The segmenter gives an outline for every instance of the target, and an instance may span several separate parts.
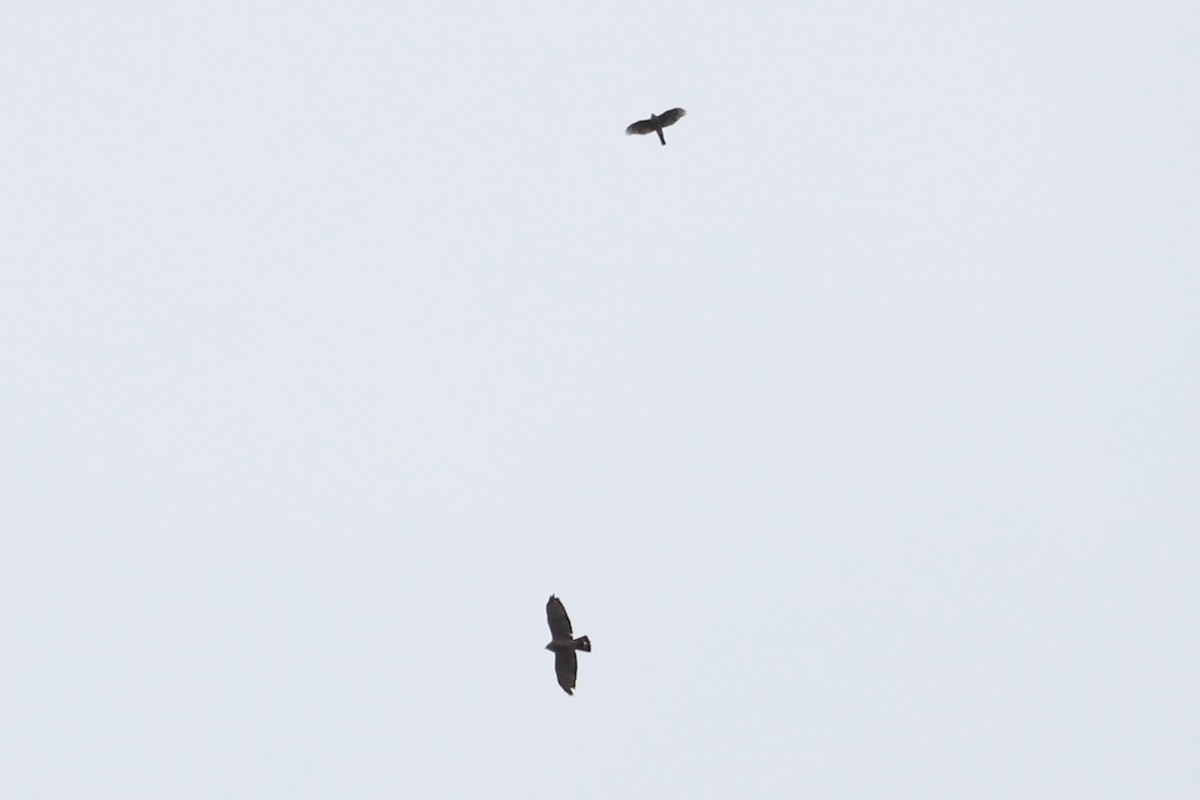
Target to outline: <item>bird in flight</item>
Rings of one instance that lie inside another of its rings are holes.
[[[625,131],[626,135],[644,135],[653,132],[657,134],[662,145],[666,145],[663,128],[670,126],[686,115],[686,110],[682,108],[675,108],[664,112],[660,115],[651,114],[650,119],[640,120],[628,126]]]
[[[572,695],[576,684],[577,668],[577,660],[576,651],[591,652],[591,643],[587,636],[573,638],[571,623],[563,604],[556,596],[551,595],[546,606],[547,619],[552,638],[546,649],[555,653],[555,669],[558,683],[568,695]]]

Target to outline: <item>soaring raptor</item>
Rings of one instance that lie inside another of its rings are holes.
[[[666,145],[663,128],[673,125],[686,114],[686,110],[682,108],[675,108],[664,112],[662,115],[651,114],[650,118],[646,120],[640,120],[628,126],[625,135],[657,133],[662,145]]]
[[[577,666],[576,651],[591,652],[591,644],[587,635],[572,639],[572,625],[562,602],[555,596],[551,594],[546,606],[547,619],[552,638],[546,649],[555,653],[555,667],[558,683],[568,695],[572,695],[576,684]]]

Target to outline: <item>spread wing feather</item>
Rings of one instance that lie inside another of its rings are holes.
[[[556,596],[551,595],[546,606],[547,619],[553,641],[572,639],[572,625],[562,602]],[[572,677],[576,669],[572,666]],[[572,652],[572,661],[574,664],[574,656]],[[562,680],[560,671],[560,682]]]
[[[626,135],[643,135],[655,132],[657,130],[657,126],[655,122],[647,119],[648,120],[640,120],[628,126],[625,131]]]
[[[686,115],[686,110],[682,108],[674,108],[659,115],[658,120],[664,128],[674,124],[680,119]]]
[[[555,669],[558,683],[563,690],[571,696],[576,684],[578,662],[576,652],[572,650],[562,650],[555,653]]]

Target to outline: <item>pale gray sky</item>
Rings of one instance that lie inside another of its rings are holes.
[[[0,387],[0,796],[17,799],[480,798],[769,798],[871,799],[1194,798],[1200,795],[1200,369],[1200,7],[1194,3],[558,2],[15,2],[0,12],[0,338],[4,380]],[[593,642],[571,699],[555,685],[542,606],[553,591]],[[676,105],[689,109],[667,140],[622,135],[628,123]]]

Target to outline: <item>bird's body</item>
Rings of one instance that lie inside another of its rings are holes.
[[[591,645],[588,636],[573,638],[571,622],[561,601],[556,596],[551,595],[546,606],[547,620],[553,638],[544,648],[555,653],[555,670],[559,685],[568,695],[572,695],[575,687],[578,665],[576,651],[591,652]]]
[[[662,145],[666,145],[663,129],[674,124],[686,114],[686,110],[682,108],[676,108],[663,112],[662,115],[651,114],[650,119],[640,120],[628,126],[625,131],[626,135],[643,135],[653,132],[657,134]]]

